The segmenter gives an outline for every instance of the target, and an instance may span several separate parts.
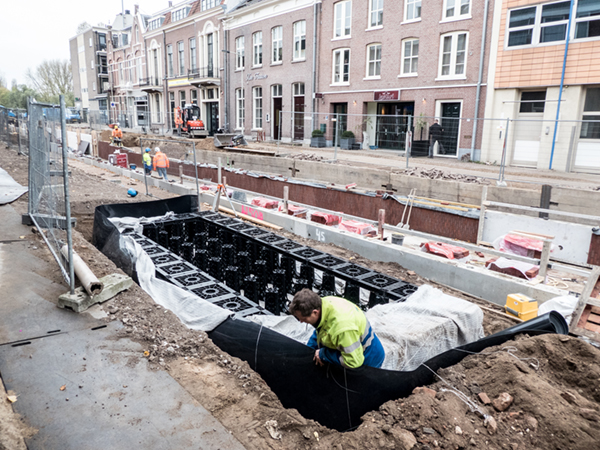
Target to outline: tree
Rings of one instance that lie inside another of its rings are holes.
[[[9,108],[14,108],[27,109],[27,97],[36,97],[36,92],[32,89],[25,85],[18,85],[14,84],[10,90],[0,85],[0,105]]]
[[[74,105],[73,83],[71,69],[71,63],[67,60],[45,60],[37,67],[34,72],[30,69],[27,70],[26,77],[33,87],[38,93],[38,100],[42,102],[58,104],[60,95],[64,95],[67,106]]]

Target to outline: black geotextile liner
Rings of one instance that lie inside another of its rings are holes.
[[[132,217],[136,218],[161,216],[169,212],[180,214],[198,211],[198,199],[196,195],[185,195],[174,198],[145,202],[102,205],[95,208],[92,243],[97,248],[127,274],[131,276],[137,281],[136,274],[129,254],[123,251],[120,244],[120,231],[107,219],[117,217]]]
[[[276,332],[244,320],[228,319],[208,334],[214,343],[224,351],[247,362],[267,383],[285,407],[297,409],[304,417],[315,420],[325,426],[341,431],[346,431],[361,425],[360,417],[388,401],[408,396],[415,387],[426,385],[435,381],[433,371],[456,364],[471,352],[480,352],[488,347],[498,345],[512,339],[519,333],[527,333],[533,335],[548,333],[568,334],[568,326],[561,315],[553,311],[470,344],[445,352],[431,359],[412,372],[394,371],[364,367],[348,370],[336,365],[316,366],[313,361],[314,350],[294,340]],[[126,273],[136,278],[130,255],[120,247],[120,231],[107,219],[113,217],[153,217],[163,215],[170,211],[180,214],[198,211],[197,195],[187,195],[175,198],[148,202],[105,205],[96,207],[92,243]]]
[[[327,427],[341,431],[351,430],[361,424],[361,416],[370,411],[377,410],[383,403],[410,395],[415,387],[427,385],[435,381],[434,371],[457,364],[472,352],[478,353],[488,347],[499,345],[514,338],[516,334],[523,333],[534,335],[549,333],[568,334],[568,327],[563,317],[553,311],[544,315],[469,344],[445,352],[432,358],[412,372],[392,371],[367,367],[345,370],[340,366],[328,364],[324,367],[318,367],[313,363],[314,350],[290,338],[251,322],[229,318],[208,335],[214,343],[227,353],[248,362],[251,368],[261,375],[286,408],[296,408],[304,417],[315,420]]]

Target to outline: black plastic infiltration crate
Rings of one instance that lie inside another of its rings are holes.
[[[161,267],[173,265],[166,262],[159,265],[161,277],[168,279],[171,275],[179,277],[174,283],[185,287],[188,274],[193,279],[195,274],[200,273],[211,281],[191,285],[191,291],[204,298],[201,293],[207,285],[213,286],[210,291],[225,296],[233,295],[253,305],[251,309],[269,314],[259,304],[264,302],[267,309],[276,314],[285,312],[291,296],[304,287],[310,288],[324,295],[332,295],[336,290],[336,279],[345,282],[345,290],[337,293],[365,309],[391,301],[404,301],[417,287],[318,250],[300,244],[268,231],[211,211],[204,211],[172,217],[162,222],[156,222],[144,228],[144,236],[136,238],[143,240],[158,239],[171,252],[176,251],[193,263],[195,272],[169,274]],[[182,270],[190,268],[178,255],[174,255],[177,263],[172,270]],[[368,292],[367,302],[363,294],[361,302],[361,290]],[[171,240],[171,233],[182,238]],[[148,246],[154,253],[155,248]]]

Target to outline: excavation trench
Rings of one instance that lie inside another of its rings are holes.
[[[363,367],[351,370],[332,365],[319,367],[312,364],[313,350],[302,343],[242,318],[252,315],[279,315],[284,312],[293,293],[304,287],[311,288],[323,295],[341,295],[366,310],[380,304],[403,301],[416,290],[415,286],[289,240],[238,220],[210,212],[197,212],[197,196],[183,196],[174,199],[132,204],[103,205],[95,209],[93,244],[139,282],[137,270],[131,251],[132,241],[154,264],[156,276],[184,289],[191,296],[207,300],[221,311],[229,310],[219,325],[210,328],[209,336],[222,350],[245,361],[264,379],[285,407],[297,409],[302,415],[339,431],[351,430],[361,424],[361,416],[390,400],[407,396],[417,387],[431,383],[438,369],[454,365],[470,353],[501,344],[523,331],[530,334],[567,333],[568,329],[561,315],[552,313],[485,338],[446,351],[430,359],[411,371],[397,371]],[[115,224],[122,218],[157,217],[172,213],[160,219],[144,224],[143,229],[132,226],[119,230]],[[193,301],[185,305],[186,314],[195,307]]]

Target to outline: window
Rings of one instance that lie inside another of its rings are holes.
[[[350,49],[339,49],[334,51],[333,56],[333,84],[349,83],[349,59]]]
[[[160,18],[153,19],[149,21],[148,26],[148,31],[153,30],[161,27],[164,19],[163,17],[158,17]]]
[[[122,46],[127,46],[129,41],[129,37],[128,34],[123,34],[121,35],[122,41]]]
[[[178,51],[179,71],[179,76],[184,75],[185,71],[185,67],[184,48],[184,44],[181,40],[178,44]]]
[[[419,39],[408,39],[403,41],[402,50],[402,75],[417,75],[418,67]]]
[[[203,11],[216,7],[218,3],[218,0],[202,0],[201,5],[201,10]]]
[[[254,112],[253,116],[254,120],[253,128],[259,129],[262,128],[262,87],[253,87],[254,107]]]
[[[98,34],[99,50],[101,51],[105,51],[106,49],[106,35],[104,34]]]
[[[343,37],[350,36],[351,30],[351,0],[346,0],[335,3],[334,8],[334,38],[339,38]]]
[[[381,44],[375,44],[367,46],[367,77],[372,78],[379,78],[381,74]]]
[[[197,68],[197,61],[196,44],[196,40],[195,38],[191,38],[189,42],[190,54],[190,69],[195,72]]]
[[[468,33],[460,32],[442,35],[440,74],[441,77],[454,77],[465,78],[467,34]]]
[[[186,95],[185,91],[179,91],[180,95],[180,107],[183,108],[185,107],[186,101]]]
[[[471,0],[444,0],[444,20],[452,20],[466,18],[470,17],[470,6]]]
[[[236,89],[236,128],[244,130],[245,109],[244,89]]]
[[[586,92],[586,97],[584,105],[584,113],[582,118],[583,120],[581,129],[580,138],[585,139],[600,139],[600,88],[588,88]],[[585,122],[587,121],[595,121],[593,122]]]
[[[536,45],[540,43],[556,42],[565,40],[570,8],[570,1],[563,1],[563,2],[541,5],[513,10],[509,12],[508,35],[507,47],[529,45]]]
[[[253,66],[262,66],[262,31],[253,34]]]
[[[282,85],[278,84],[279,85],[273,85],[272,88],[272,97],[282,97]]]
[[[89,41],[89,47],[92,47],[93,45],[93,40],[90,36]]]
[[[421,18],[421,0],[405,0],[405,10],[404,21],[412,21],[417,20]]]
[[[375,27],[379,27],[383,25],[383,0],[370,0],[369,2],[370,10],[369,15],[370,19],[369,26],[371,28]],[[406,0],[409,1],[416,1],[414,0]],[[418,1],[420,5],[420,0],[418,0]]]
[[[306,57],[305,53],[306,45],[306,21],[301,21],[293,23],[294,43],[294,47],[293,60],[304,60]]]
[[[521,101],[519,111],[521,113],[543,113],[545,105],[546,91],[531,91],[527,92],[521,92]]]
[[[245,64],[245,38],[246,37],[243,36],[236,38],[236,69],[243,69]]]
[[[303,83],[294,83],[293,86],[293,95],[296,96],[304,96],[305,94],[305,84]]]
[[[137,75],[138,81],[141,81],[143,77],[142,76],[142,59],[143,58],[139,57],[136,59],[136,63]]]
[[[169,78],[174,76],[173,63],[173,50],[172,45],[168,45],[167,48],[167,60],[168,74]]]
[[[188,14],[190,10],[190,6],[186,6],[186,7],[173,11],[171,15],[171,22],[175,22],[184,19]]]
[[[277,26],[272,29],[272,63],[282,63],[282,40],[283,30],[282,26]]]
[[[596,0],[579,0],[578,2],[575,19],[576,24],[575,37],[577,39],[579,38],[600,37],[600,3]]]

